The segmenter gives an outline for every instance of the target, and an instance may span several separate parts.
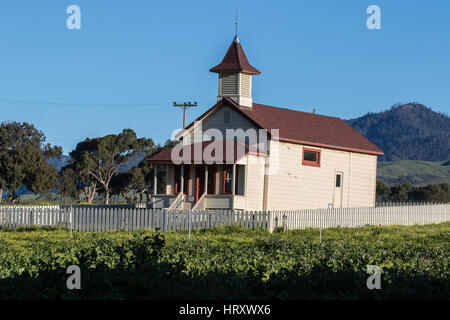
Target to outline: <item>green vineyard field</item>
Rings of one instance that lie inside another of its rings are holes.
[[[276,229],[273,235],[262,229],[250,230],[242,228],[223,227],[193,232],[190,241],[186,232],[167,232],[163,234],[156,232],[134,233],[121,232],[101,233],[74,233],[71,239],[69,230],[59,229],[34,228],[30,229],[0,230],[0,299],[450,299],[450,223],[423,226],[403,227],[398,226],[384,227],[368,226],[360,228],[336,228],[323,230],[321,243],[318,230],[312,229],[285,232]],[[65,270],[71,265],[78,265],[81,270],[81,290],[69,290],[66,286],[68,275]],[[368,265],[377,265],[381,270],[381,290],[369,290],[366,286]]]

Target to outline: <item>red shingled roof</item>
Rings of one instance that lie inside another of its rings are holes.
[[[249,63],[242,47],[236,35],[234,39],[221,63],[218,65],[210,69],[211,72],[219,73],[228,72],[242,72],[257,75],[261,74],[261,72],[252,66]]]
[[[279,129],[279,140],[284,141],[328,148],[380,155],[385,154],[381,150],[344,121],[338,118],[309,113],[283,108],[274,107],[260,104],[253,103],[253,108],[239,107],[232,99],[224,98],[197,119],[194,121],[199,121],[224,104],[231,106],[251,122],[257,126],[265,129],[269,132],[273,129]],[[192,128],[193,122],[186,129]]]
[[[249,154],[254,154],[264,156],[267,154],[258,154],[257,147],[248,145],[238,141],[224,140],[216,140],[214,141],[207,141],[195,143],[185,146],[180,150],[175,152],[175,157],[177,156],[177,152],[179,152],[180,161],[184,164],[231,164],[235,163],[244,157]],[[170,164],[175,163],[179,164],[172,156],[172,152],[173,148],[169,149],[165,149],[149,158],[147,162],[155,164]],[[216,150],[220,150],[222,147],[222,154],[216,156]],[[186,152],[190,152],[190,155],[185,158],[183,156]],[[216,143],[216,146],[210,146],[212,143]],[[228,149],[227,142],[232,149]],[[211,147],[205,151],[208,146]],[[197,150],[201,152],[196,152]]]
[[[265,129],[269,132],[273,129],[279,129],[279,140],[326,147],[363,152],[367,153],[384,154],[381,150],[344,121],[339,118],[308,113],[289,109],[275,107],[253,103],[253,108],[239,108],[241,112]]]

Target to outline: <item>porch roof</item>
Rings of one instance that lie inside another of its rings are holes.
[[[165,149],[150,157],[147,161],[152,164],[173,164],[177,165],[182,164],[233,164],[250,154],[261,156],[268,156],[264,153],[259,153],[257,148],[238,141],[228,140],[211,140],[190,144],[184,146],[180,144],[170,149]]]

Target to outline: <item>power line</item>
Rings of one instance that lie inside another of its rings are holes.
[[[153,103],[131,104],[133,103],[127,104],[96,104],[76,103],[56,102],[44,101],[28,100],[24,100],[4,98],[0,98],[0,101],[16,103],[22,103],[37,104],[44,105],[67,106],[75,106],[98,107],[134,107],[155,106],[166,105],[171,102],[157,102]]]

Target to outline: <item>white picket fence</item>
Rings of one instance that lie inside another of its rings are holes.
[[[64,215],[64,210],[61,210],[61,206],[0,206],[0,226],[4,227],[13,228],[20,226],[31,226],[35,225],[46,226],[55,226],[66,225],[67,219]]]
[[[445,204],[428,204],[384,206],[361,208],[345,208],[323,209],[288,211],[276,211],[272,212],[273,218],[273,228],[282,227],[289,229],[320,228],[340,227],[355,227],[367,225],[379,225],[383,226],[392,225],[402,225],[407,226],[416,224],[420,225],[450,221],[450,203]]]
[[[354,227],[368,225],[406,225],[438,223],[450,220],[450,204],[424,204],[420,205],[386,206],[367,208],[321,209],[309,210],[281,211],[241,211],[219,210],[173,210],[121,207],[113,206],[106,207],[94,206],[37,206],[33,207],[19,206],[0,206],[0,227],[15,228],[22,226],[60,226],[83,232],[97,232],[122,230],[130,231],[158,229],[162,231],[173,230],[180,231],[202,229],[225,225],[232,226],[243,226],[249,228],[262,228],[267,229],[271,232],[278,227],[289,229],[344,227]]]

